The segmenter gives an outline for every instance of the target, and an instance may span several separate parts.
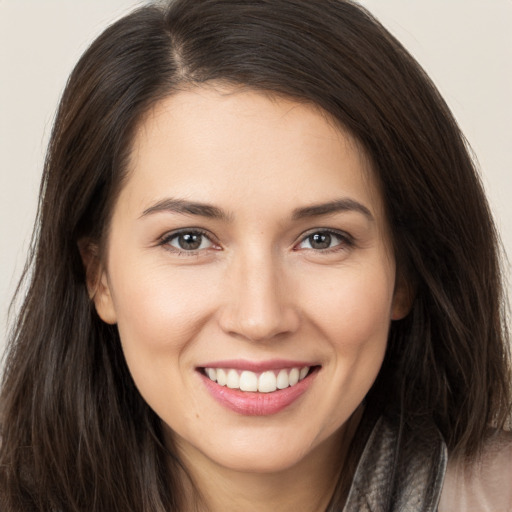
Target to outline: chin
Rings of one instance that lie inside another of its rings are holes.
[[[239,449],[235,446],[229,450],[223,450],[222,453],[211,453],[210,457],[214,463],[227,469],[241,473],[272,474],[285,471],[299,465],[303,460],[307,458],[308,453],[300,451],[300,449],[294,445],[282,446],[277,449],[274,444],[263,446],[254,442],[252,446],[243,449]]]
[[[192,435],[188,439],[173,435],[177,442],[178,451],[186,464],[188,459],[192,463],[204,458],[208,460],[216,466],[233,472],[268,474],[277,473],[300,467],[303,463],[307,468],[314,457],[335,453],[340,445],[340,434],[344,428],[328,432],[321,427],[301,431],[291,426],[263,426],[259,428],[246,429],[242,428],[233,429],[226,435],[219,435],[220,431],[214,432],[210,431],[200,436],[194,436],[194,441],[199,439],[206,442],[192,443]]]

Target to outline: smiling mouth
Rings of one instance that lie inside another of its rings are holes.
[[[216,368],[206,367],[200,369],[201,373],[217,384],[234,390],[238,390],[246,392],[271,393],[291,387],[295,386],[307,377],[314,371],[320,367],[316,366],[305,366],[299,367],[287,368],[257,372],[246,370],[239,370],[231,368]]]

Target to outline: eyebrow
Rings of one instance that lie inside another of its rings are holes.
[[[205,203],[196,202],[180,199],[168,198],[158,202],[144,211],[141,216],[142,217],[159,212],[168,212],[189,215],[193,215],[222,220],[230,220],[230,215],[218,207]]]
[[[295,209],[292,215],[292,220],[298,220],[306,218],[328,215],[340,212],[346,212],[353,211],[358,212],[366,216],[369,220],[374,221],[374,218],[369,209],[359,202],[349,198],[343,198],[325,203]]]
[[[166,212],[199,216],[221,220],[228,221],[232,219],[231,215],[220,208],[206,203],[197,202],[180,199],[168,198],[157,202],[157,203],[143,211],[141,218],[157,212]],[[370,220],[374,222],[374,217],[366,206],[350,198],[343,198],[325,203],[316,204],[295,209],[292,214],[292,220],[300,220],[305,218],[331,215],[336,213],[353,211],[361,213]]]

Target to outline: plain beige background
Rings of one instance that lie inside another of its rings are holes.
[[[113,20],[144,2],[127,0],[0,0],[0,353],[6,340],[8,306],[23,266],[36,210],[39,181],[46,147],[57,103],[71,69],[91,41]],[[428,72],[454,112],[479,161],[483,181],[488,193],[507,252],[512,255],[512,58],[512,0],[361,0],[412,53]]]

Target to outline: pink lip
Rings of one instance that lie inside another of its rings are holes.
[[[292,404],[309,389],[319,369],[315,369],[313,372],[294,386],[268,393],[247,392],[222,386],[211,380],[204,373],[199,373],[207,390],[220,404],[237,413],[249,416],[264,416],[278,413]],[[207,366],[217,368],[221,367],[235,368],[230,364],[231,365],[221,366]],[[272,369],[276,368],[274,365],[265,369]],[[241,369],[248,369],[246,365]]]
[[[258,373],[270,370],[277,370],[285,368],[298,368],[309,367],[317,365],[318,363],[307,362],[303,361],[295,361],[279,359],[268,360],[260,362],[239,359],[237,360],[226,360],[210,362],[200,365],[199,368],[224,368],[240,370],[246,370]]]

